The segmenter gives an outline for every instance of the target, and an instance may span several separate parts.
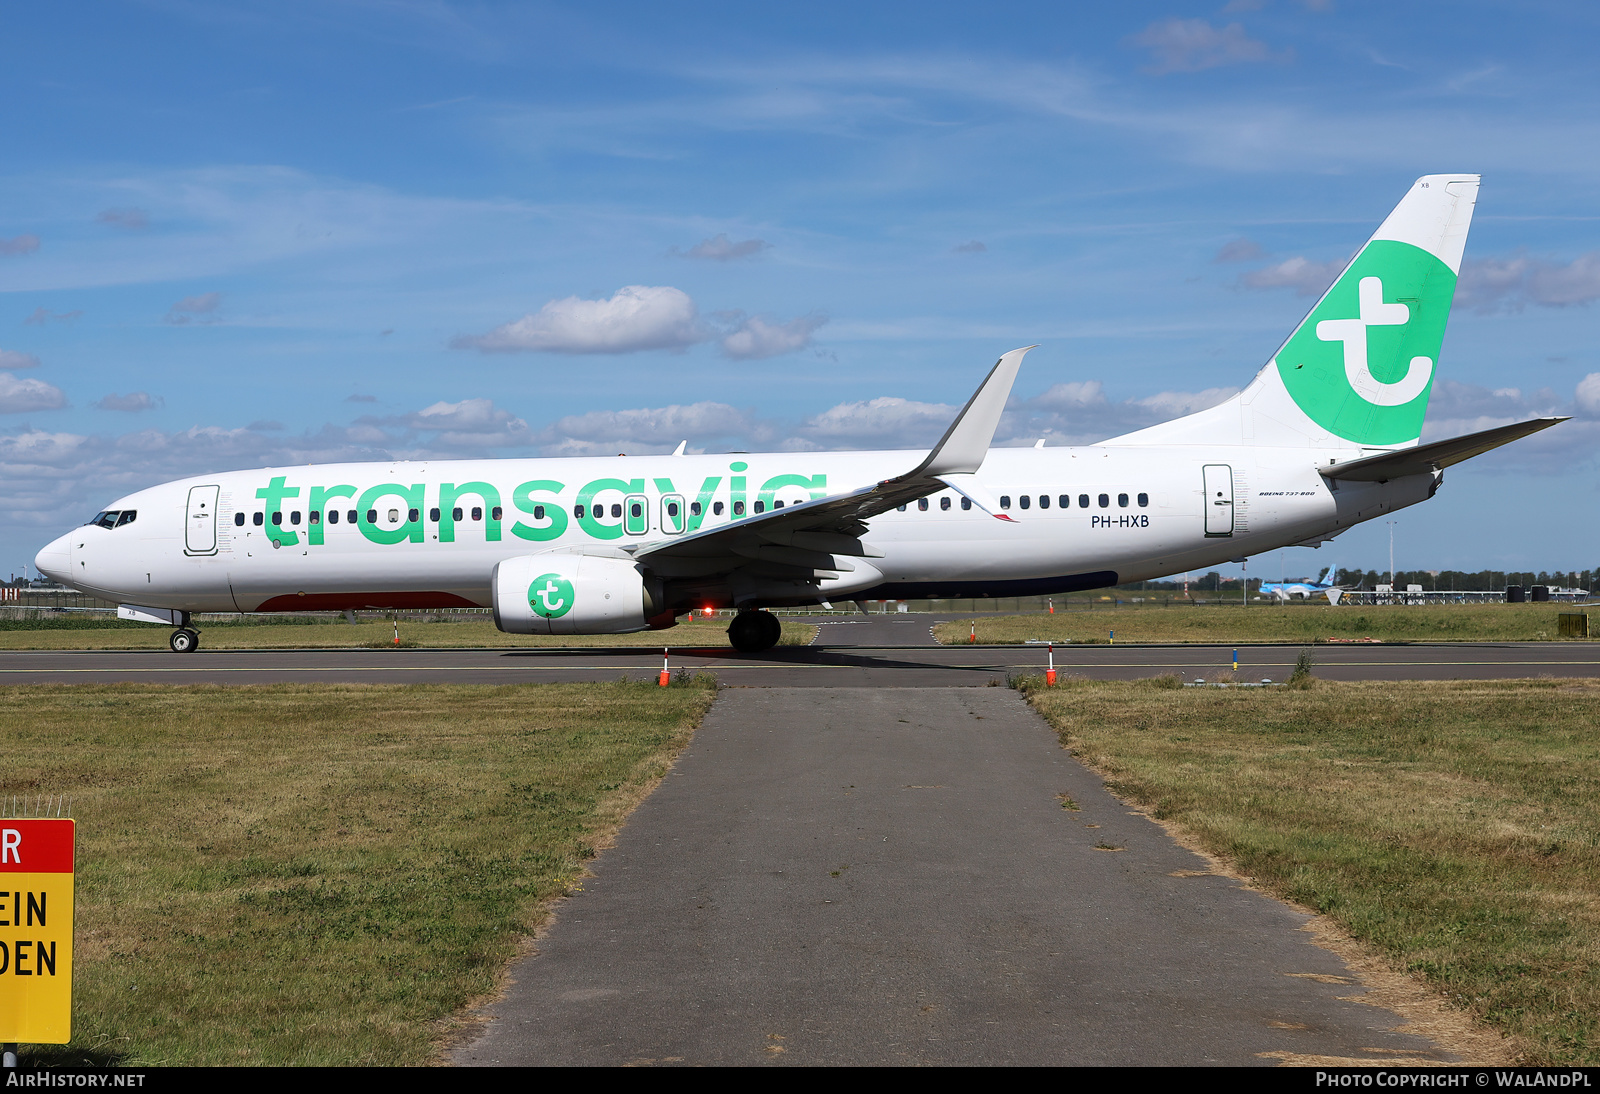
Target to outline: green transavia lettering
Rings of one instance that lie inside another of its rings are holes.
[[[354,484],[291,486],[286,475],[274,476],[253,494],[262,507],[265,536],[278,547],[300,544],[298,500],[303,496],[309,514],[303,527],[306,547],[325,546],[330,528],[340,524],[339,516],[328,519],[328,510],[354,512],[356,529],[367,541],[382,544],[471,541],[482,542],[502,542],[506,498],[519,516],[510,521],[509,535],[533,543],[557,541],[575,530],[588,539],[602,541],[699,531],[709,516],[729,519],[750,514],[747,463],[738,460],[729,465],[730,475],[705,475],[684,512],[684,496],[671,478],[597,478],[570,490],[567,483],[548,479],[527,480],[506,491],[487,481],[439,484],[386,482],[363,488]],[[786,472],[766,478],[754,492],[759,510],[771,508],[785,491],[818,500],[828,493],[827,475]],[[632,498],[649,509],[635,517],[623,515]],[[481,510],[482,520],[457,518],[457,510]],[[672,500],[672,515],[656,519],[665,499]]]

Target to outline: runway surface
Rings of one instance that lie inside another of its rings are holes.
[[[658,649],[594,648],[206,651],[178,655],[167,651],[0,651],[0,684],[147,682],[248,684],[280,682],[513,683],[654,678],[662,666]],[[937,646],[929,630],[943,615],[836,618],[820,624],[817,640],[808,647],[779,647],[759,655],[742,655],[726,648],[673,650],[672,667],[713,673],[725,685],[736,687],[941,687],[1004,684],[1008,675],[1044,672],[1047,660],[1044,646]],[[1333,680],[1404,680],[1600,676],[1600,645],[1584,643],[1487,643],[1477,644],[1316,646],[1312,652],[1317,676]],[[1062,678],[1128,679],[1176,673],[1187,681],[1231,671],[1237,648],[1241,680],[1285,680],[1301,649],[1297,646],[1067,646],[1055,647],[1055,665]]]
[[[1446,1059],[1429,1041],[1395,1032],[1398,1016],[1358,1001],[1365,991],[1339,959],[1311,943],[1301,915],[1224,877],[1105,791],[1099,779],[1072,760],[1040,717],[1010,689],[773,689],[724,692],[672,774],[637,811],[576,894],[560,904],[534,955],[513,966],[511,987],[481,1036],[455,1052],[456,1063],[485,1065],[992,1064],[1272,1065],[1292,1056]]]

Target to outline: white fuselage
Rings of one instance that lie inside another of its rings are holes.
[[[907,471],[917,452],[835,452],[337,464],[241,471],[179,480],[127,495],[106,508],[138,516],[114,528],[85,524],[49,544],[36,559],[41,572],[109,601],[194,612],[491,605],[490,574],[502,559],[556,550],[626,548],[736,521],[784,505],[867,486]],[[871,585],[833,583],[843,598],[1025,595],[1096,587],[1196,570],[1286,545],[1319,542],[1358,522],[1425,500],[1437,485],[1433,475],[1332,487],[1315,469],[1353,450],[1200,445],[1097,446],[991,450],[977,476],[1013,520],[996,520],[949,490],[871,519],[865,538],[882,557],[870,558]],[[728,604],[688,581],[667,595],[675,611]]]

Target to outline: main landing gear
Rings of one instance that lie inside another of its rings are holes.
[[[199,648],[200,640],[197,630],[187,627],[182,627],[172,632],[169,638],[169,645],[172,651],[179,653],[192,652]]]
[[[768,650],[777,644],[781,636],[781,625],[778,619],[766,611],[756,610],[741,610],[729,625],[727,633],[731,644],[741,653],[758,653]]]

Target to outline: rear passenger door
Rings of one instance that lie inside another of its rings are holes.
[[[1208,464],[1203,467],[1205,517],[1205,536],[1209,538],[1230,537],[1234,534],[1234,510],[1233,477],[1231,465],[1222,464]]]

